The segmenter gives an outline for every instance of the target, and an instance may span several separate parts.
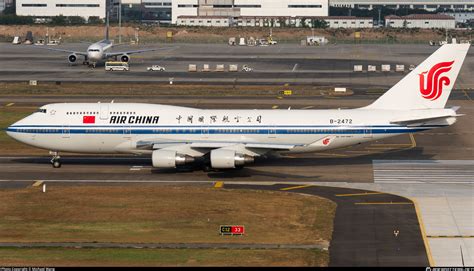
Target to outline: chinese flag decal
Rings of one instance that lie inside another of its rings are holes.
[[[83,116],[83,123],[95,123],[95,116]]]

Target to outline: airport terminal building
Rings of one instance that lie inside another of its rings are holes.
[[[22,16],[49,17],[62,15],[65,16],[80,16],[86,18],[93,16],[104,18],[106,17],[106,0],[79,0],[75,1],[65,0],[16,0],[16,11],[17,15]]]
[[[336,7],[343,7],[363,9],[372,9],[377,8],[383,6],[383,7],[396,9],[400,8],[423,9],[430,11],[434,11],[438,9],[467,10],[474,10],[474,0],[330,0],[330,5]]]
[[[184,18],[190,16],[211,18],[216,16],[229,18],[250,17],[297,17],[328,16],[329,12],[329,5],[328,0],[205,0],[172,0],[172,23],[176,25],[179,17]]]
[[[422,28],[429,29],[433,28],[454,29],[456,25],[455,18],[451,16],[442,14],[413,14],[405,16],[399,16],[391,15],[385,17],[385,26],[395,28]]]

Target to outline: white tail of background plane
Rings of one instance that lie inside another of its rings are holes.
[[[436,51],[394,86],[373,103],[365,108],[370,109],[407,110],[414,109],[444,108],[470,46],[470,44],[446,44]]]

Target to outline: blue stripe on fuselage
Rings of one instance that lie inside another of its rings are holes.
[[[384,128],[375,128],[370,126],[364,127],[340,127],[334,126],[330,127],[324,126],[310,128],[305,126],[297,127],[296,126],[286,127],[292,129],[281,129],[286,126],[262,126],[258,127],[252,126],[241,127],[237,126],[222,126],[222,128],[212,127],[172,126],[176,128],[161,126],[157,126],[153,128],[141,129],[134,129],[138,127],[123,126],[119,127],[108,126],[104,128],[96,126],[87,126],[87,129],[77,128],[71,126],[59,127],[50,127],[41,126],[20,128],[20,126],[6,128],[8,132],[41,134],[61,134],[65,133],[76,134],[248,134],[339,134],[394,134],[416,132],[437,128],[442,126],[399,127],[388,126]]]

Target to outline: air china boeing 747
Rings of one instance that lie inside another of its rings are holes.
[[[456,120],[458,107],[444,108],[470,46],[469,44],[449,44],[443,46],[373,103],[365,107],[345,110],[207,110],[163,105],[128,103],[77,103],[49,104],[41,107],[37,111],[7,128],[8,135],[25,144],[51,151],[53,168],[61,167],[58,152],[92,153],[96,154],[113,153],[150,154],[153,166],[159,168],[173,168],[192,162],[199,157],[204,157],[212,168],[220,169],[241,167],[253,161],[255,157],[274,152],[295,153],[324,151],[370,141],[452,125]]]

